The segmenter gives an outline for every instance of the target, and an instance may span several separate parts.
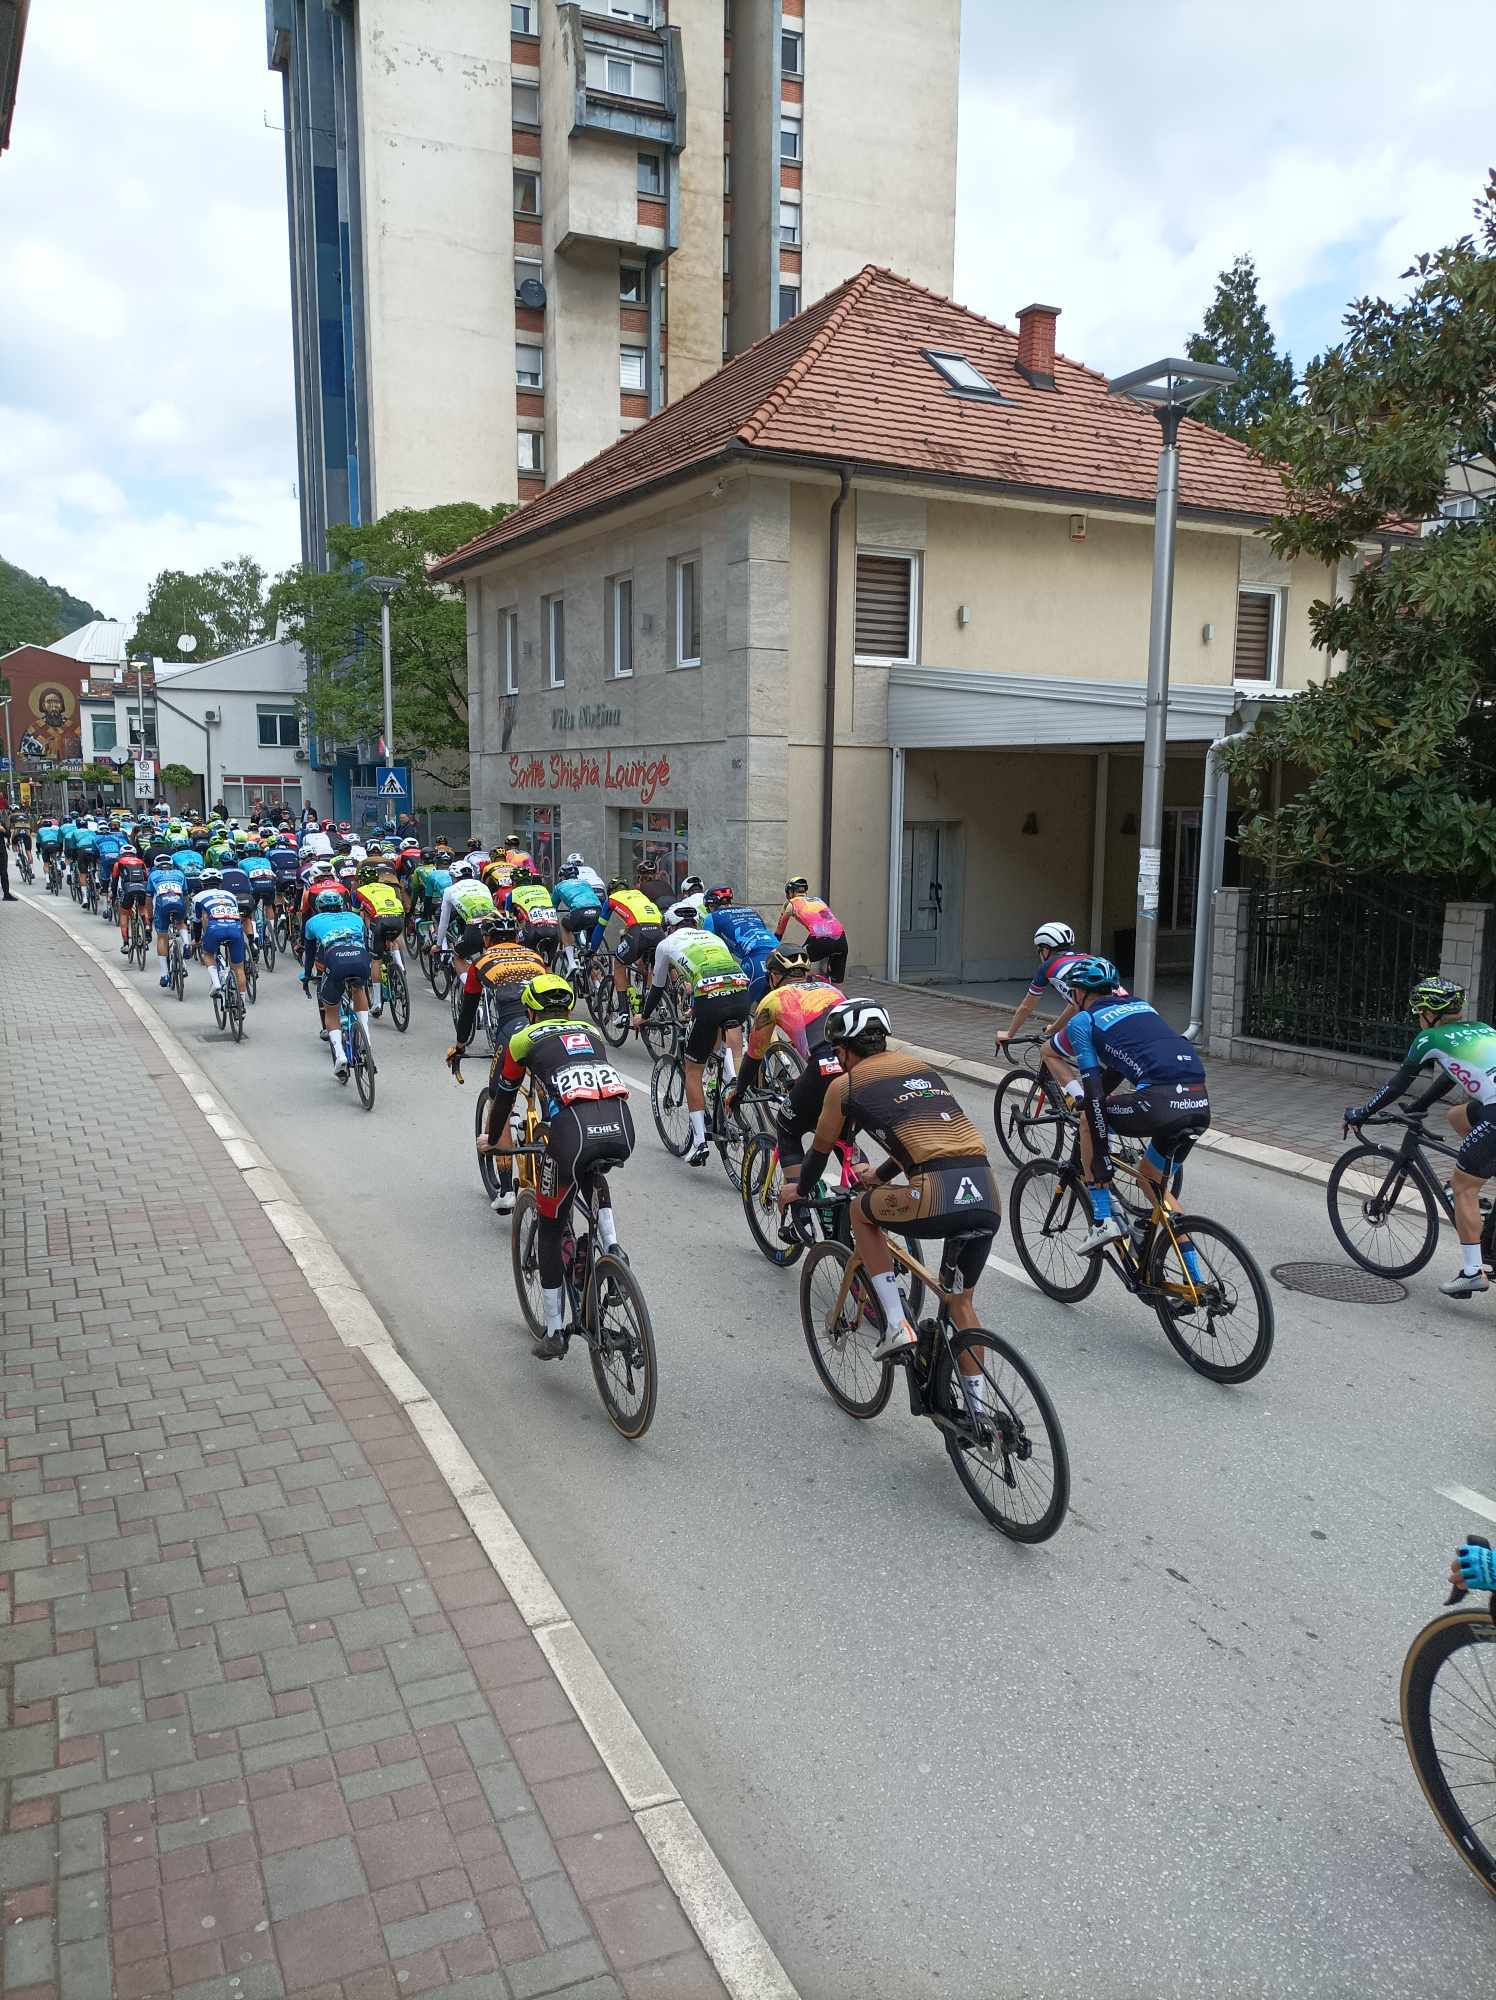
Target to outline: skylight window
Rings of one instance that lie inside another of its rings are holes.
[[[925,357],[958,395],[997,402],[1006,400],[978,369],[959,353],[945,351],[923,350]]]

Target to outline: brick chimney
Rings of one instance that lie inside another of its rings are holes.
[[[1016,367],[1032,388],[1052,391],[1056,388],[1054,369],[1056,325],[1060,308],[1034,303],[1019,310],[1018,317],[1018,349]]]

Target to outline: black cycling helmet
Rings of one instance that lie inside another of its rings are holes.
[[[499,910],[481,920],[480,928],[485,941],[489,943],[517,939],[519,932],[519,926],[511,911]]]
[[[1466,996],[1464,988],[1438,975],[1431,975],[1418,981],[1410,994],[1410,1009],[1416,1015],[1426,1011],[1438,1017],[1456,1013],[1463,1007]]]
[[[609,878],[607,885],[607,892],[609,896],[628,889],[632,886],[625,878],[615,876]]]
[[[704,907],[709,913],[731,906],[734,900],[734,889],[724,885],[713,888],[705,892]]]
[[[806,877],[798,876],[788,880],[785,885],[785,894],[787,899],[799,895],[808,894],[809,885]]]
[[[557,871],[557,881],[579,879],[580,873],[579,863],[574,862],[565,862]]]

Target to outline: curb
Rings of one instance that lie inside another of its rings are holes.
[[[402,1407],[523,1619],[534,1635],[732,2000],[800,2000],[793,1985],[686,1804],[528,1545],[438,1404],[399,1353],[390,1332],[336,1250],[266,1158],[221,1107],[177,1040],[107,958],[34,895],[21,892],[18,898],[52,923],[103,972],[180,1080],[291,1254],[344,1345],[360,1351]]]

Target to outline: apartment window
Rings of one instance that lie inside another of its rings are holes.
[[[732,191],[732,163],[730,153],[724,153],[723,160],[723,191],[725,196],[730,196]]]
[[[518,469],[522,474],[544,475],[544,444],[543,433],[529,430],[518,432]]]
[[[606,586],[606,642],[608,671],[612,678],[629,678],[633,672],[633,622],[632,579],[629,575],[609,579]]]
[[[538,127],[541,121],[540,92],[538,86],[524,83],[513,83],[511,87],[512,119],[516,124]]]
[[[529,282],[542,283],[542,260],[516,257],[514,261],[514,272],[516,295],[518,296],[522,288]]]
[[[779,290],[779,321],[781,325],[796,316],[800,309],[800,287],[792,285],[780,285]]]
[[[645,348],[625,346],[620,349],[620,386],[625,392],[641,393],[647,388],[647,357]]]
[[[723,250],[722,267],[724,276],[731,274],[731,241],[729,236],[724,235],[723,242]]]
[[[700,582],[701,564],[699,554],[675,559],[673,569],[674,664],[678,667],[698,666],[701,662]]]
[[[799,78],[803,73],[803,35],[798,31],[784,30],[781,36],[781,68],[784,75]]]
[[[637,156],[636,183],[637,192],[642,195],[656,197],[662,193],[662,168],[660,156],[654,153],[639,152]]]
[[[517,610],[511,609],[500,614],[500,648],[503,678],[503,693],[508,696],[516,695],[518,689],[519,667],[519,623]]]
[[[534,0],[513,0],[511,7],[511,31],[516,34],[531,35],[535,34],[535,7]]]
[[[538,216],[541,212],[541,187],[540,176],[537,172],[516,170],[513,175],[514,201],[514,212],[523,216]]]
[[[540,389],[543,385],[543,351],[541,346],[517,343],[515,348],[516,376],[517,386],[521,388]]]
[[[800,244],[801,238],[801,209],[798,203],[781,202],[779,206],[780,243],[792,246]]]
[[[724,73],[723,108],[725,116],[730,117],[732,108],[731,97],[731,71],[727,69]]]
[[[654,9],[652,4],[647,4],[647,0],[608,0],[607,12],[614,17],[626,19],[647,26],[654,26]]]
[[[588,49],[586,56],[586,80],[590,88],[658,104],[664,101],[663,66],[657,62],[604,49]]]
[[[155,749],[157,745],[157,728],[154,708],[146,711],[144,722],[144,744],[149,749]],[[133,708],[129,710],[128,731],[128,742],[131,749],[138,749],[141,743],[141,729],[137,710]]]
[[[918,623],[918,558],[911,554],[859,553],[856,559],[855,652],[858,657],[910,663],[916,656]]]
[[[802,159],[802,122],[799,115],[786,109],[781,111],[780,136],[780,155],[783,160],[797,162]]]
[[[295,709],[257,705],[258,743],[260,747],[297,747],[299,743],[299,724]]]
[[[620,300],[625,304],[642,305],[645,300],[645,275],[643,267],[635,265],[624,265],[620,268],[619,291]]]
[[[562,688],[565,683],[565,633],[564,598],[558,595],[544,599],[542,603],[544,652],[548,683],[551,688]]]
[[[116,718],[112,713],[92,716],[92,739],[94,755],[113,750],[118,746],[118,738]]]
[[[1238,593],[1238,601],[1233,674],[1237,682],[1274,683],[1277,678],[1282,597],[1280,592],[1273,590],[1243,590]]]
[[[619,876],[632,883],[641,867],[664,879],[677,891],[689,871],[689,817],[686,811],[635,810],[616,813],[616,848]]]

